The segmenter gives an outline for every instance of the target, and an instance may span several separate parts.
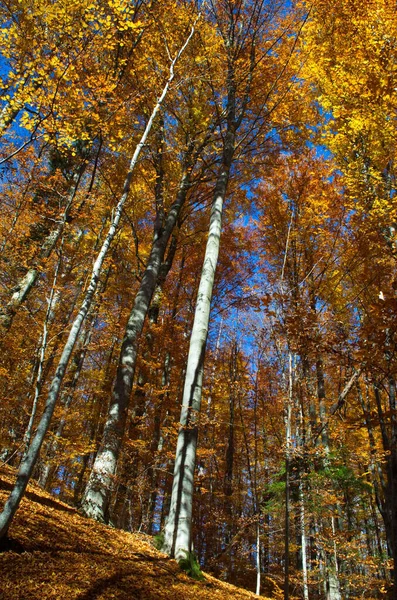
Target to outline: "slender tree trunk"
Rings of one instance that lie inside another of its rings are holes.
[[[391,546],[393,557],[393,579],[394,593],[397,598],[397,424],[396,401],[396,384],[394,379],[390,373],[388,379],[389,388],[388,392],[391,417],[390,446],[390,455],[388,458],[388,478],[387,499],[389,506],[391,525]]]
[[[166,423],[168,416],[168,410],[163,418],[162,411],[165,398],[168,396],[168,392],[165,391],[169,384],[170,378],[170,354],[167,352],[165,357],[162,378],[162,382],[163,392],[156,407],[156,411],[154,419],[154,431],[153,440],[151,446],[151,452],[153,459],[153,463],[149,466],[147,474],[149,485],[149,495],[147,513],[147,527],[149,535],[152,531],[158,493],[157,488],[157,482],[158,478],[157,467],[159,463],[159,456],[163,448],[164,442],[164,437],[162,434],[162,426]]]
[[[138,350],[139,339],[157,282],[167,246],[186,198],[190,185],[190,165],[183,175],[178,195],[167,216],[164,228],[155,236],[149,258],[128,321],[121,349],[114,387],[101,443],[85,492],[82,503],[82,510],[88,516],[102,522],[107,521],[112,484],[116,472],[117,464],[125,431],[128,407],[130,399]]]
[[[91,305],[98,283],[105,257],[116,233],[123,209],[129,193],[133,173],[142,149],[150,132],[155,119],[167,94],[169,88],[174,78],[174,66],[187,46],[195,30],[194,24],[184,44],[170,64],[169,77],[156,103],[144,132],[131,160],[122,195],[115,209],[111,224],[100,251],[95,261],[87,291],[80,309],[73,323],[51,384],[44,411],[31,444],[20,466],[15,485],[0,515],[0,539],[7,535],[8,528],[21,501],[39,455],[40,449],[51,422],[52,417],[69,361],[83,322]]]
[[[330,452],[329,445],[328,431],[327,426],[328,426],[326,410],[326,397],[323,364],[321,356],[318,356],[316,363],[317,387],[317,393],[319,405],[319,411],[321,427],[321,438],[325,453],[324,463],[327,465],[329,461],[328,457]],[[329,549],[325,548],[324,553],[326,580],[326,596],[327,600],[341,600],[340,587],[338,573],[338,564],[335,539],[333,535],[333,549],[330,553]],[[335,528],[334,521],[334,517],[331,517],[331,525],[333,533]]]
[[[261,580],[261,557],[260,534],[260,520],[258,514],[258,518],[256,526],[256,570],[257,574],[256,583],[256,595],[260,596]]]
[[[285,414],[286,439],[285,454],[286,483],[285,486],[285,527],[284,550],[284,600],[289,600],[289,568],[290,564],[289,549],[290,525],[289,513],[290,507],[290,465],[291,443],[291,415],[293,396],[293,373],[292,354],[289,352],[289,374],[288,393]]]
[[[224,484],[225,505],[226,513],[230,518],[230,522],[231,524],[232,509],[233,477],[235,441],[234,439],[235,433],[235,402],[237,383],[237,363],[238,349],[237,342],[235,339],[232,344],[229,374],[230,378],[229,409],[229,425],[228,438],[226,450],[226,460]],[[226,540],[226,544],[228,544],[231,536],[229,535]]]
[[[186,371],[175,464],[171,503],[165,533],[164,551],[180,560],[191,550],[191,532],[193,485],[198,431],[197,418],[200,411],[204,357],[207,338],[212,291],[219,251],[223,203],[226,193],[230,168],[234,150],[234,134],[229,140],[230,145],[225,153],[222,168],[218,178],[211,211],[209,232],[197,299],[193,326],[191,336]]]
[[[48,305],[43,326],[43,332],[38,366],[35,385],[35,389],[32,409],[28,425],[24,437],[25,449],[23,457],[28,451],[32,435],[34,422],[37,410],[38,404],[43,382],[43,368],[47,347],[48,329],[53,316],[53,306],[58,276],[62,261],[62,251],[60,253],[56,267],[49,299],[48,300]]]
[[[306,525],[305,502],[303,484],[302,480],[300,480],[299,487],[300,513],[301,540],[302,564],[303,586],[303,590],[304,600],[309,600],[308,578],[307,557],[307,548]]]

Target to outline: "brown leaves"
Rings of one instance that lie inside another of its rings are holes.
[[[193,582],[179,568],[176,562],[153,548],[149,536],[129,533],[98,524],[80,516],[76,510],[41,491],[37,486],[30,485],[11,532],[11,551],[0,554],[2,577],[2,590],[8,600],[41,600],[60,598],[84,600],[94,599],[157,600],[213,600],[254,599],[254,594],[219,581],[207,574],[205,582]],[[13,482],[14,474],[11,469],[2,468],[0,479],[0,494],[3,501]]]

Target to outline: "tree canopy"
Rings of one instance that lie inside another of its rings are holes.
[[[285,0],[209,0],[205,2],[156,0],[53,0],[0,2],[1,89],[0,94],[0,390],[0,461],[16,469],[16,482],[0,516],[0,532],[5,540],[12,538],[13,518],[30,479],[91,518],[127,530],[151,534],[168,554],[249,590],[270,595],[281,589],[284,599],[394,598],[397,584],[397,436],[396,389],[397,196],[396,191],[397,24],[395,3],[390,0],[292,2]]]

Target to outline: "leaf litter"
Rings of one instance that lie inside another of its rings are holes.
[[[27,492],[16,515],[9,534],[9,551],[0,553],[0,600],[44,600],[48,599],[85,600],[252,600],[259,597],[253,593],[218,580],[207,573],[203,582],[194,581],[181,570],[176,562],[154,548],[150,536],[136,533],[130,533],[97,523],[80,515],[76,509],[56,499],[33,483],[28,486]],[[3,467],[0,471],[0,500],[3,505],[13,485],[15,474],[11,468]]]

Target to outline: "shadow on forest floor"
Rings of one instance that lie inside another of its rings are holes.
[[[9,600],[42,600],[63,598],[69,600],[190,600],[253,600],[258,597],[252,593],[220,581],[206,574],[206,581],[198,582],[190,579],[180,569],[176,562],[156,550],[151,544],[149,536],[132,534],[103,525],[83,517],[72,507],[52,497],[33,484],[29,488],[9,532],[9,537],[4,549],[9,551],[0,553],[0,567],[2,578],[0,597]],[[0,500],[2,505],[13,485],[15,471],[7,466],[0,469]]]

